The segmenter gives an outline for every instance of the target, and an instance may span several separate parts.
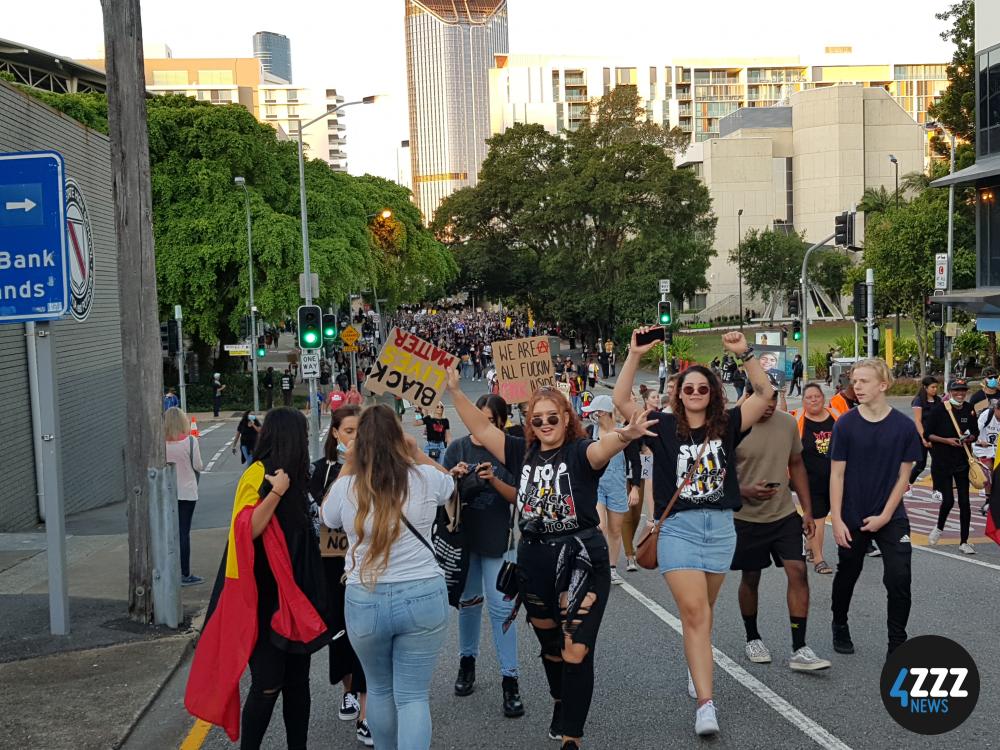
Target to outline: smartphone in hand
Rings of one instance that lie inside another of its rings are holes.
[[[643,346],[658,341],[665,341],[665,329],[661,326],[657,326],[649,330],[644,333],[636,334],[636,342],[637,346]]]

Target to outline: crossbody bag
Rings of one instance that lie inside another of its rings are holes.
[[[958,439],[962,442],[962,446],[966,454],[969,466],[969,482],[973,488],[980,490],[984,488],[989,480],[989,477],[985,468],[972,454],[966,443],[953,413],[951,405],[948,401],[945,401],[945,408],[948,413],[956,432]]]

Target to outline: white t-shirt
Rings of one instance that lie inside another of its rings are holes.
[[[366,520],[364,541],[359,544],[354,525],[357,512],[357,502],[354,492],[354,476],[338,478],[329,490],[321,510],[323,522],[329,529],[343,528],[348,537],[349,545],[345,562],[348,584],[360,583],[359,573],[351,566],[355,555],[359,566],[367,553],[371,536],[371,516]],[[438,508],[452,496],[455,486],[453,478],[430,466],[420,464],[410,470],[408,498],[403,508],[405,516],[427,541],[431,544],[431,529]],[[390,551],[387,569],[378,577],[378,583],[389,583],[423,579],[443,574],[432,553],[402,522],[400,532]]]
[[[1000,434],[1000,419],[997,419],[992,408],[987,408],[980,415],[978,421],[980,432],[979,437],[977,442],[972,445],[973,454],[977,457],[982,458],[993,458],[996,452],[998,437]],[[978,445],[978,441],[982,441],[988,443],[988,446],[982,446]]]

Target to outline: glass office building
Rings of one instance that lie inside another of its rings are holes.
[[[445,197],[462,187],[475,185],[478,172],[487,152],[486,140],[490,135],[489,94],[489,71],[496,55],[508,52],[507,0],[405,0],[405,22],[410,134],[409,142],[414,196],[426,222],[430,222],[435,211]]]
[[[254,56],[260,61],[264,71],[280,78],[287,82],[292,84],[292,71],[290,45],[290,41],[287,36],[269,31],[259,31],[253,37]]]

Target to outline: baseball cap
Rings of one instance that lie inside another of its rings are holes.
[[[583,407],[582,411],[585,413],[590,413],[596,411],[600,411],[614,414],[614,405],[611,397],[602,394],[595,397],[593,399],[588,405]]]
[[[983,368],[981,373],[982,377],[986,378],[991,377],[997,377],[997,370],[990,366],[988,366]]]
[[[968,390],[968,384],[966,379],[962,378],[954,378],[949,381],[948,386],[948,391],[961,390]]]

